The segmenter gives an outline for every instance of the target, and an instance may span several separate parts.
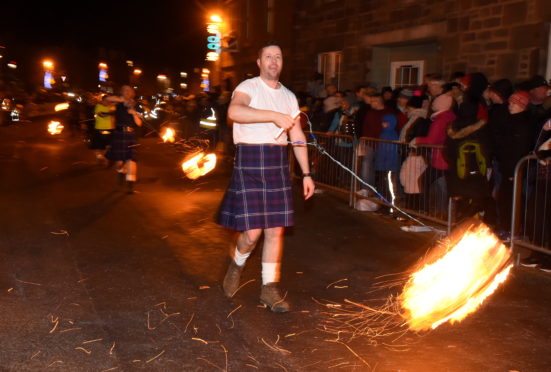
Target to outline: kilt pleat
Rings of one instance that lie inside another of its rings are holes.
[[[294,214],[287,148],[283,146],[266,144],[252,145],[238,144],[234,164],[234,168],[229,186],[222,203],[218,220],[220,225],[239,231],[277,227],[285,227],[294,225]]]

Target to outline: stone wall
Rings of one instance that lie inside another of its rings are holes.
[[[296,0],[293,21],[294,38],[292,61],[286,66],[292,69],[293,87],[298,90],[304,89],[304,84],[311,76],[317,65],[317,55],[322,52],[339,50],[343,51],[342,88],[351,88],[358,83],[368,81],[382,81],[387,77],[373,76],[374,63],[383,63],[373,59],[373,48],[392,48],[396,46],[437,44],[439,49],[432,57],[431,66],[438,66],[441,71],[424,71],[429,72],[441,72],[445,77],[455,71],[473,72],[478,71],[485,73],[491,79],[506,77],[516,81],[524,79],[536,73],[545,73],[551,6],[551,0],[339,0]]]

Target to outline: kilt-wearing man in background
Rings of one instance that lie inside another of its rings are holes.
[[[278,288],[280,265],[283,249],[283,237],[284,227],[294,225],[292,193],[287,152],[287,140],[289,135],[292,142],[303,142],[293,146],[294,153],[303,174],[303,193],[306,200],[314,193],[314,184],[309,172],[309,168],[305,136],[301,128],[300,119],[291,116],[299,110],[297,98],[279,82],[283,61],[281,48],[275,44],[268,44],[259,51],[257,62],[260,72],[260,76],[244,81],[235,89],[228,111],[229,118],[234,121],[233,128],[234,142],[237,146],[231,182],[222,204],[219,220],[221,225],[240,232],[234,253],[223,282],[223,289],[226,297],[232,297],[238,289],[241,273],[246,261],[264,231],[264,240],[262,258],[262,285],[260,301],[274,312],[289,312],[289,304]]]
[[[134,193],[133,187],[137,178],[137,167],[135,151],[136,141],[136,127],[141,126],[142,121],[137,102],[134,100],[135,92],[133,88],[125,84],[121,89],[121,96],[111,96],[106,99],[116,104],[115,113],[115,129],[113,133],[111,146],[105,155],[108,160],[116,163],[119,184],[123,184],[126,178],[127,193]]]

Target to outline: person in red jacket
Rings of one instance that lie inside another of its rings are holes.
[[[364,121],[361,130],[361,136],[370,138],[362,149],[364,155],[362,161],[362,166],[361,173],[362,179],[371,184],[374,184],[375,180],[375,176],[374,159],[375,151],[372,140],[380,138],[383,128],[383,116],[396,114],[394,110],[385,106],[383,98],[381,94],[375,94],[370,97],[370,101],[371,107],[365,115]]]
[[[447,204],[447,194],[445,178],[445,173],[448,169],[448,165],[442,148],[430,149],[431,157],[430,165],[427,169],[424,176],[424,183],[425,209],[430,211],[433,208],[440,212],[444,212]],[[431,122],[427,136],[414,138],[411,142],[412,145],[424,144],[438,146],[444,146],[447,136],[447,126],[457,118],[452,110],[453,102],[453,97],[448,93],[440,95],[433,100],[431,107],[432,114],[430,118]]]

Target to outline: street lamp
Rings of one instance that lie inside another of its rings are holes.
[[[141,75],[142,71],[141,69],[137,68],[136,67],[133,71],[133,74],[136,75]]]
[[[48,71],[53,70],[54,66],[54,63],[50,60],[44,60],[42,63],[45,70]]]
[[[221,23],[223,22],[221,17],[219,15],[215,14],[214,14],[210,16],[210,21],[214,23]]]

